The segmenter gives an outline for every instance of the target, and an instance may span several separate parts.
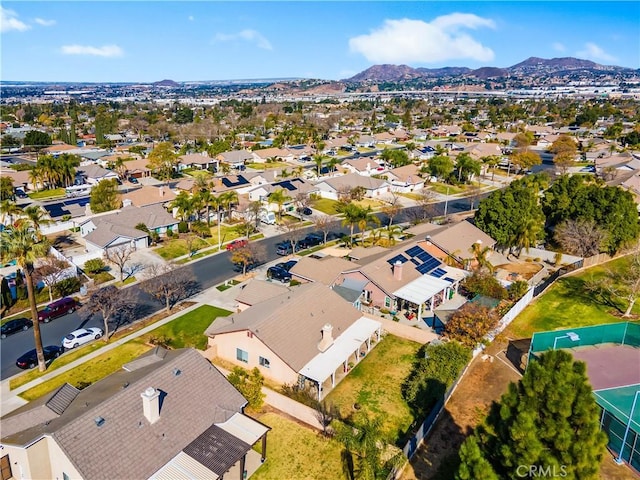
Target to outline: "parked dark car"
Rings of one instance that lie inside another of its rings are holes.
[[[137,178],[135,177],[130,176],[129,178],[128,176],[128,181],[133,184],[137,184],[139,183]]]
[[[267,271],[267,278],[271,279],[278,280],[284,283],[290,281],[292,277],[291,273],[283,268],[276,266],[271,266]]]
[[[16,364],[19,368],[26,369],[30,369],[35,367],[38,363],[36,350],[34,349],[27,352],[17,359]],[[63,353],[63,348],[60,346],[52,345],[43,347],[43,350],[45,361],[48,364]]]
[[[253,261],[249,262],[246,266],[246,271],[249,271],[255,268],[261,264],[256,260]],[[242,263],[234,263],[233,270],[236,272],[243,272],[244,266]]]
[[[53,319],[75,311],[77,304],[73,298],[69,297],[65,297],[52,303],[45,307],[42,311],[38,312],[38,321],[47,323]]]
[[[303,238],[299,243],[301,249],[305,249],[313,247],[319,245],[323,243],[323,234],[314,234],[312,233]]]
[[[33,326],[33,322],[26,318],[17,318],[8,321],[0,327],[0,338],[6,338],[6,336],[14,333],[20,331],[25,331]]]
[[[308,216],[312,214],[313,213],[311,209],[312,208],[306,207],[303,208],[298,210],[299,213],[303,215]]]
[[[287,272],[290,271],[293,266],[297,264],[297,260],[289,260],[289,261],[276,264],[275,266],[283,269],[287,271]]]

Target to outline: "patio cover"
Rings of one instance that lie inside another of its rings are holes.
[[[270,428],[251,418],[241,413],[236,413],[225,422],[216,424],[219,427],[248,444],[253,445],[270,430]]]
[[[381,323],[369,318],[361,317],[345,330],[326,351],[318,354],[301,369],[299,373],[304,376],[317,382],[322,383],[328,378],[355,352],[377,331],[381,329]]]
[[[417,305],[420,305],[428,300],[451,285],[452,283],[443,279],[434,277],[430,275],[423,275],[392,293],[397,297],[408,301]]]

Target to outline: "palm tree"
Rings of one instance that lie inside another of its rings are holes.
[[[197,195],[199,199],[199,204],[205,209],[206,215],[206,221],[208,226],[210,226],[210,210],[214,203],[214,197],[209,189],[205,189],[198,191]]]
[[[359,223],[362,217],[362,213],[363,209],[357,205],[352,203],[347,203],[341,210],[343,217],[342,222],[342,226],[350,225],[350,236],[349,238],[350,246],[353,246],[353,238],[355,225]]]
[[[45,255],[49,249],[48,244],[44,241],[32,222],[25,218],[21,218],[12,225],[8,227],[0,233],[0,257],[3,261],[14,258],[24,273],[31,313],[37,358],[40,372],[45,371],[46,367],[42,346],[42,341],[39,324],[32,274],[35,260]]]
[[[276,203],[278,206],[278,219],[281,220],[282,214],[282,208],[283,204],[292,199],[288,196],[287,196],[284,189],[281,188],[271,193],[268,198],[271,203]]]
[[[238,193],[235,191],[229,191],[220,195],[222,200],[226,215],[230,219],[232,215],[233,206],[238,205]]]
[[[396,225],[390,225],[386,228],[385,232],[387,236],[387,240],[388,246],[392,246],[395,245],[396,241],[396,235],[400,234],[402,231],[400,227]]]
[[[378,225],[380,225],[380,221],[378,217],[374,215],[370,205],[367,209],[360,208],[361,212],[360,218],[358,221],[358,228],[360,229],[361,237],[361,242],[365,241],[364,240],[364,233],[368,225],[371,223]]]
[[[11,200],[8,199],[0,201],[0,218],[2,218],[2,225],[10,224],[13,222],[14,218],[22,214],[23,210],[14,202]]]
[[[35,205],[27,206],[23,211],[23,216],[29,220],[32,223],[38,234],[41,234],[40,230],[42,226],[52,223],[52,221],[48,214],[39,206]]]
[[[321,169],[323,161],[323,156],[318,154],[317,154],[313,156],[313,161],[315,162],[317,169],[317,176],[320,177]]]
[[[193,212],[194,208],[194,203],[193,199],[190,194],[185,191],[181,191],[171,203],[169,207],[177,209],[177,212],[180,217],[181,221],[189,222],[190,217]]]
[[[364,414],[355,426],[340,424],[337,433],[337,438],[342,444],[344,449],[341,453],[343,468],[346,478],[354,480],[372,480],[386,478],[392,469],[399,467],[404,460],[402,452],[400,451],[387,460],[383,460],[383,455],[388,447],[385,442],[382,432],[382,417],[371,418]]]
[[[29,175],[29,181],[34,187],[36,191],[39,191],[39,186],[44,186],[44,173],[42,168],[35,167],[30,170]]]
[[[482,246],[482,242],[479,240],[474,242],[469,250],[474,256],[476,262],[477,268],[479,271],[485,268],[492,274],[494,272],[495,268],[487,258],[491,250],[490,246]]]
[[[519,230],[516,237],[515,242],[518,249],[518,258],[524,248],[528,252],[531,247],[535,246],[543,230],[543,226],[542,222],[535,218],[528,218],[523,224]]]

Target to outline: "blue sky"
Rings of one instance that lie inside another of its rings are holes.
[[[336,80],[349,77],[375,64],[404,64],[417,67],[467,66],[473,68],[484,66],[508,67],[531,56],[546,58],[569,56],[589,59],[604,64],[640,68],[640,2],[580,1],[565,2],[479,1],[470,2],[382,1],[217,2],[213,1],[183,2],[157,1],[96,2],[90,1],[60,2],[3,2],[0,8],[1,62],[0,79],[9,81],[150,82],[166,79],[181,81],[304,77]]]

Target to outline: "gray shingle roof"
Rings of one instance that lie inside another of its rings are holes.
[[[297,287],[291,291],[260,303],[244,311],[222,319],[217,319],[204,333],[209,336],[238,331],[249,330],[295,371],[300,371],[318,352],[317,345],[321,338],[321,329],[327,322],[333,326],[333,335],[335,339],[361,317],[361,313],[329,288],[319,283],[308,283]]]
[[[45,405],[51,396],[46,396],[28,404],[2,418],[2,444],[26,445],[49,433],[85,479],[146,479],[173,458],[211,425],[228,420],[234,413],[240,412],[247,402],[216,368],[194,349],[179,349],[167,353],[164,359],[130,372],[121,370],[82,390],[61,415],[57,415]],[[153,424],[149,424],[144,415],[140,394],[151,386],[163,392],[160,419]],[[97,426],[95,420],[98,416],[104,419],[102,426]],[[45,416],[40,413],[44,410],[50,412]]]
[[[318,259],[306,256],[302,258],[292,267],[290,271],[293,275],[312,281],[320,282],[326,285],[331,285],[340,273],[358,268],[358,265],[344,259],[338,257],[328,256]]]
[[[238,296],[234,299],[240,303],[242,303],[251,306],[287,292],[289,290],[286,286],[264,281],[254,280],[243,286]]]

